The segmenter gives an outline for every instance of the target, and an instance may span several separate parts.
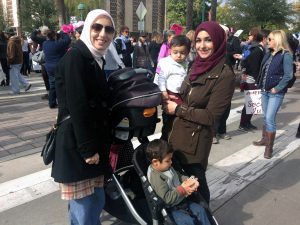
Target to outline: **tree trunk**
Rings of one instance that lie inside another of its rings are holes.
[[[159,31],[160,33],[164,33],[163,32],[165,25],[165,15],[166,17],[165,12],[165,0],[159,0],[157,1],[158,5],[158,12],[157,27],[157,31]]]
[[[119,30],[122,25],[124,25],[125,21],[124,14],[125,9],[124,6],[124,1],[122,0],[117,0],[117,6],[116,4],[117,10],[116,9],[117,13],[117,20],[115,24],[116,24],[116,30]]]
[[[216,21],[217,6],[217,0],[211,0],[211,19],[212,21]]]
[[[188,31],[192,29],[193,25],[193,0],[187,0],[187,4],[186,17],[186,30]]]
[[[59,13],[59,27],[61,27],[61,25],[66,23],[65,5],[64,0],[57,0],[55,1],[57,9]]]

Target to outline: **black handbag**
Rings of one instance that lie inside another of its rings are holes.
[[[50,131],[46,136],[46,141],[43,147],[41,154],[41,156],[43,159],[44,164],[47,165],[51,163],[54,159],[55,153],[55,142],[57,130],[58,128],[62,123],[70,118],[70,115],[69,115],[64,118],[58,123],[54,124]]]

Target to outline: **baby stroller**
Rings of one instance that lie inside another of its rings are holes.
[[[119,156],[120,160],[123,162],[112,175],[105,185],[106,201],[105,209],[108,213],[122,221],[132,224],[140,224],[144,225],[149,224],[174,224],[166,211],[164,202],[156,195],[144,174],[147,169],[149,164],[146,159],[144,154],[144,150],[149,142],[147,137],[155,132],[156,123],[159,122],[155,108],[161,103],[161,93],[156,85],[151,82],[152,77],[148,70],[140,69],[124,69],[110,75],[108,81],[113,93],[118,90],[122,90],[126,86],[127,90],[131,90],[131,94],[124,91],[121,95],[117,94],[112,96],[114,106],[112,112],[114,120],[116,142],[124,141],[126,143]],[[141,144],[134,151],[130,141],[132,137],[137,137]],[[218,225],[212,216],[212,225]],[[121,158],[127,158],[127,166],[124,162]]]

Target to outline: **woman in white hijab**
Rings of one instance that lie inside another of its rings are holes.
[[[58,122],[62,122],[57,130],[55,155],[52,166],[52,176],[56,182],[60,183],[61,194],[61,198],[69,201],[69,213],[71,225],[97,225],[101,224],[99,218],[105,202],[105,196],[103,188],[104,173],[110,173],[108,156],[112,138],[111,137],[110,114],[107,105],[109,105],[109,90],[103,69],[104,61],[103,57],[107,50],[114,36],[115,28],[112,17],[104,10],[98,9],[92,11],[87,15],[81,37],[72,47],[61,60],[59,64],[55,75],[58,104]]]

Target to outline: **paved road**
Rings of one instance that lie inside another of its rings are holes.
[[[300,119],[299,96],[300,83],[298,81],[286,96],[281,110],[278,116],[278,133],[275,146],[275,155],[270,161],[263,158],[263,148],[251,146],[251,142],[260,136],[260,131],[244,133],[237,130],[240,114],[237,112],[241,109],[243,102],[243,96],[238,91],[234,94],[230,116],[228,120],[228,133],[232,136],[231,140],[220,140],[220,144],[213,145],[211,153],[207,175],[211,193],[211,207],[220,224],[225,225],[266,225],[299,224],[300,196],[300,162],[300,140],[294,137]],[[45,134],[49,129],[55,118],[57,111],[47,107],[47,102],[40,98],[45,92],[40,74],[33,74],[29,79],[33,86],[31,90],[18,96],[9,95],[9,89],[0,87],[0,119],[1,123],[0,132],[0,225],[15,225],[19,224],[32,225],[57,224],[61,225],[68,224],[66,202],[60,200],[57,186],[50,177],[50,168],[44,166],[39,155]],[[105,213],[102,218],[103,225],[116,224],[126,224]],[[261,116],[254,116],[253,123],[259,126],[263,125]],[[152,138],[159,137],[160,123],[157,128],[157,132]]]

